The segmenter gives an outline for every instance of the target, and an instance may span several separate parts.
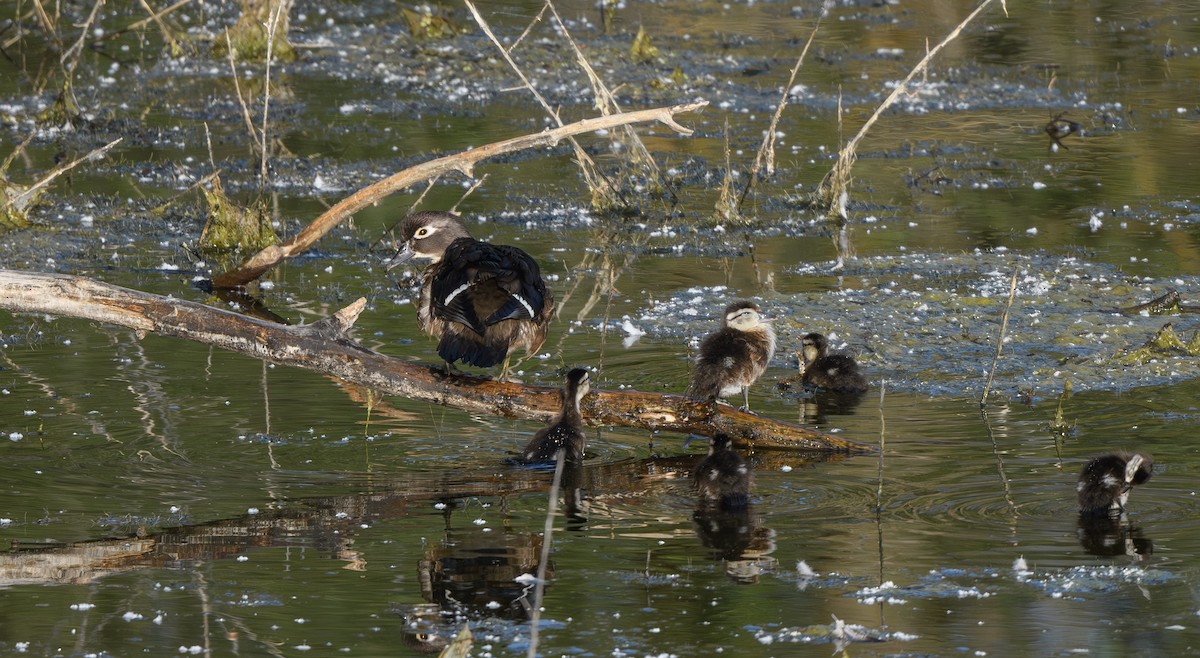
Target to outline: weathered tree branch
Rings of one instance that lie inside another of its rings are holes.
[[[199,342],[261,359],[320,372],[388,394],[450,406],[468,411],[517,418],[547,419],[560,409],[559,387],[528,386],[468,376],[446,376],[437,368],[406,362],[365,349],[348,339],[345,334],[366,305],[363,299],[310,326],[283,326],[195,303],[128,289],[76,276],[0,270],[0,307],[16,313],[38,313],[82,318]],[[738,411],[727,405],[702,404],[681,396],[625,391],[593,391],[582,403],[585,420],[594,425],[612,425],[707,435],[720,431],[730,434],[736,443],[754,447],[865,453],[873,448],[796,425]]]
[[[569,136],[635,123],[657,121],[682,134],[689,135],[693,131],[675,122],[674,115],[699,109],[707,105],[707,100],[693,103],[661,108],[655,108],[587,119],[542,132],[509,139],[418,164],[361,189],[337,203],[286,242],[267,247],[250,258],[237,268],[214,277],[212,284],[219,288],[231,288],[245,285],[254,280],[283,260],[305,251],[334,227],[358,211],[403,188],[432,179],[452,171],[459,171],[469,176],[475,163],[507,153],[543,146],[550,146]]]

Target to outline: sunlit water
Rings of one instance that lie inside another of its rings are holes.
[[[616,10],[615,35],[599,36],[594,2],[562,2],[558,8],[628,109],[708,98],[711,108],[680,120],[698,131],[687,139],[650,126],[639,129],[680,193],[679,203],[642,198],[644,217],[624,223],[593,216],[567,150],[522,154],[477,168],[490,179],[462,205],[478,237],[523,246],[541,261],[562,306],[542,355],[520,366],[523,381],[556,384],[563,366],[593,366],[596,388],[681,392],[698,342],[732,297],[759,297],[782,339],[773,366],[751,394],[754,411],[881,447],[880,453],[850,457],[754,451],[753,503],[745,514],[698,513],[689,480],[705,441],[619,428],[590,429],[587,462],[558,498],[540,630],[541,655],[831,655],[844,645],[851,655],[1192,655],[1200,653],[1200,502],[1196,495],[1198,358],[1170,353],[1137,365],[1121,359],[1169,321],[1185,341],[1195,332],[1195,317],[1112,314],[1174,289],[1194,305],[1200,267],[1196,199],[1198,11],[1186,5],[1047,4],[993,9],[942,55],[925,87],[886,115],[860,149],[850,207],[857,256],[838,271],[828,229],[798,201],[819,182],[838,146],[937,37],[951,30],[968,8],[936,3],[843,3],[823,23],[780,126],[779,173],[749,198],[755,229],[708,222],[724,170],[727,119],[732,162],[742,181],[818,8],[794,3],[644,3]],[[552,473],[506,465],[538,426],[367,393],[309,372],[276,367],[192,344],[74,320],[5,315],[0,321],[0,538],[13,543],[0,569],[0,652],[45,655],[409,655],[437,648],[469,624],[478,656],[524,655]],[[96,121],[66,135],[44,132],[7,174],[28,183],[63,149],[81,153],[123,133],[120,157],[81,169],[54,189],[43,227],[0,235],[3,267],[71,273],[218,305],[190,285],[216,264],[194,264],[178,245],[196,242],[204,212],[192,197],[162,216],[149,212],[209,172],[206,127],[227,188],[249,199],[258,185],[226,64],[206,57],[164,60],[155,31],[113,42],[127,60],[85,57],[77,84]],[[288,233],[351,191],[418,160],[537,130],[547,125],[485,40],[473,33],[442,47],[414,45],[393,6],[297,7],[292,29],[305,57],[274,80],[288,88],[272,115],[291,157],[276,161],[273,186]],[[313,252],[274,271],[256,295],[290,322],[311,322],[364,295],[370,302],[354,333],[368,348],[433,363],[434,345],[415,331],[412,291],[382,273],[379,235],[416,197],[398,195],[335,231]],[[1080,526],[1073,483],[1086,457],[1120,447],[1154,453],[1155,477],[1133,492],[1127,523]],[[794,373],[796,337],[817,329],[860,358],[873,389],[851,400],[775,388]],[[7,147],[20,143],[52,96],[31,91],[38,66],[18,56],[0,61]],[[572,57],[550,29],[530,42],[555,64],[539,74],[548,96],[576,117],[590,114],[583,76],[560,73]],[[542,5],[508,1],[484,10],[503,39],[512,42]],[[979,408],[1014,270],[1019,280],[986,414]],[[624,53],[641,23],[663,52],[658,65],[629,66]],[[1042,126],[1061,111],[1085,128],[1052,154]],[[426,207],[451,206],[464,190],[461,179],[433,190]],[[605,135],[586,137],[602,164],[620,160]],[[191,13],[188,29],[215,30],[218,17]],[[17,54],[41,62],[40,42],[30,36]],[[842,134],[835,119],[839,92],[847,111]],[[688,82],[668,83],[677,65]]]

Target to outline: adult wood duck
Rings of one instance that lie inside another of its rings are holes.
[[[698,465],[693,475],[693,480],[702,504],[713,505],[723,510],[735,510],[744,508],[748,505],[752,476],[750,468],[732,445],[730,437],[723,433],[717,433],[711,439],[709,453]]]
[[[582,399],[590,390],[590,376],[587,370],[580,368],[574,368],[567,374],[562,392],[562,410],[555,416],[550,424],[536,433],[523,451],[519,461],[523,463],[543,463],[556,461],[558,450],[566,450],[565,461],[577,463],[583,460],[586,441],[582,417],[579,406]]]
[[[868,387],[865,377],[859,372],[857,363],[851,356],[840,354],[828,354],[828,339],[821,333],[808,333],[801,338],[801,348],[797,351],[802,371],[801,380],[804,385],[816,388],[821,388],[836,392],[857,393],[866,391]]]
[[[438,353],[452,371],[455,360],[480,367],[489,367],[504,361],[501,378],[506,380],[510,353],[520,346],[529,355],[535,354],[544,342],[548,325],[554,314],[554,298],[543,279],[537,262],[523,250],[510,246],[496,245],[473,239],[460,219],[451,213],[439,211],[422,211],[408,217],[401,223],[402,249],[385,265],[389,270],[414,258],[423,258],[432,261],[423,273],[417,309],[419,328],[439,340]]]
[[[1129,493],[1134,485],[1141,485],[1149,480],[1153,471],[1153,460],[1151,454],[1119,452],[1094,457],[1085,464],[1079,476],[1076,488],[1078,495],[1080,513],[1085,516],[1118,516],[1123,513]]]
[[[766,370],[775,348],[775,334],[769,323],[761,317],[758,305],[750,301],[737,301],[726,308],[721,329],[705,337],[701,344],[699,356],[686,394],[690,397],[707,400],[730,396],[740,391],[743,396],[743,410],[749,410],[748,387]]]

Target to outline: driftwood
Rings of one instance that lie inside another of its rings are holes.
[[[560,409],[559,387],[529,386],[463,375],[446,376],[439,368],[406,362],[366,349],[345,336],[365,306],[364,298],[314,324],[301,326],[280,325],[195,303],[128,289],[76,276],[0,270],[0,307],[16,313],[38,313],[82,318],[127,327],[143,334],[147,332],[188,339],[273,362],[317,371],[385,393],[450,406],[463,410],[514,418],[547,419]],[[709,435],[719,431],[730,434],[738,446],[844,452],[869,452],[873,448],[813,430],[743,412],[723,404],[705,404],[681,396],[625,391],[592,391],[582,404],[585,421],[593,425],[610,425]]]
[[[688,104],[629,112],[584,120],[538,133],[505,140],[425,162],[401,171],[360,190],[338,202],[289,240],[263,249],[237,268],[214,277],[211,284],[217,288],[231,288],[243,286],[255,280],[283,260],[304,252],[329,231],[356,212],[399,190],[456,170],[470,176],[473,166],[480,161],[507,153],[543,146],[550,146],[569,136],[636,123],[657,121],[684,135],[689,135],[692,131],[675,122],[674,115],[699,109],[707,105],[707,100]]]

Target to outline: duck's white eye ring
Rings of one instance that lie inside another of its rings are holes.
[[[415,236],[419,238],[425,237],[429,235],[431,231],[428,227],[421,227],[416,231]]]

